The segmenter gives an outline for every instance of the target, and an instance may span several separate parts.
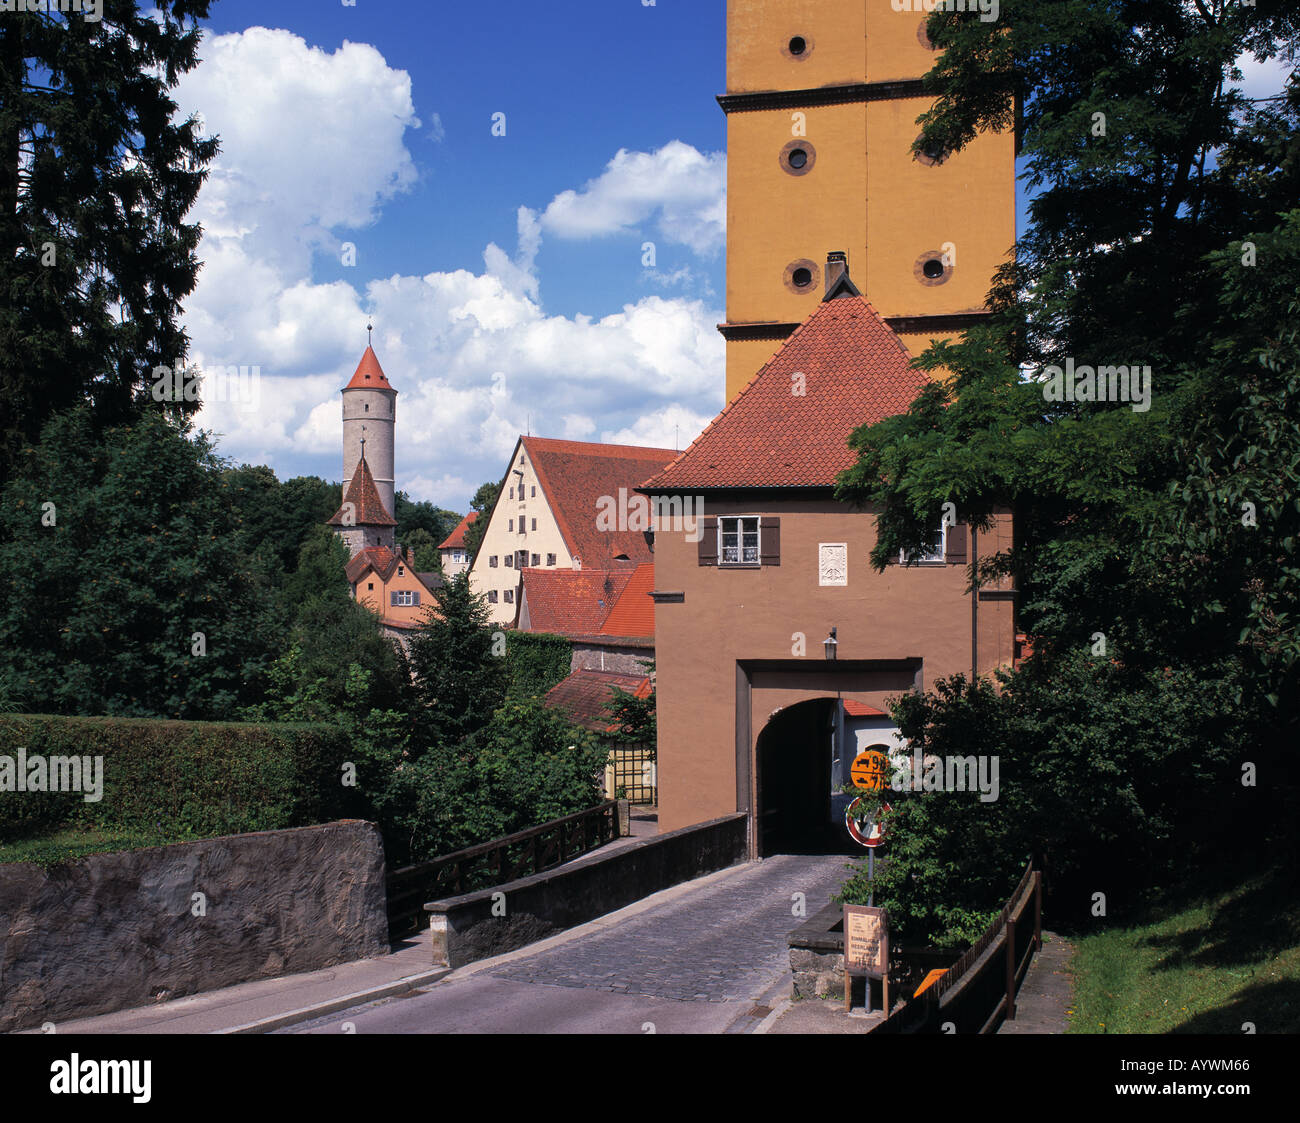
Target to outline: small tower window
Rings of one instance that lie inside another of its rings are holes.
[[[945,259],[944,254],[938,250],[931,250],[919,256],[914,265],[914,276],[919,283],[927,287],[945,284],[950,279],[954,271],[953,265]]]
[[[805,33],[791,36],[787,39],[779,41],[779,49],[782,54],[792,61],[805,61],[811,54],[815,45],[813,39]]]
[[[798,176],[805,175],[812,171],[816,161],[816,149],[805,137],[787,142],[778,153],[779,164],[787,174]]]
[[[365,412],[369,412],[369,403],[365,403],[364,408]]]
[[[797,259],[788,264],[784,270],[783,283],[789,291],[798,295],[803,295],[812,290],[817,283],[821,273],[816,263],[809,259]]]

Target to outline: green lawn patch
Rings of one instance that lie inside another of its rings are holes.
[[[1247,880],[1233,889],[1156,909],[1145,923],[1078,936],[1071,969],[1076,981],[1069,1033],[1207,1033],[1242,1034],[1245,1023],[1252,1023],[1257,1033],[1300,1033],[1300,902],[1282,874],[1263,874]]]

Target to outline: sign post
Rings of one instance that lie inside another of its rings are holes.
[[[866,1013],[872,1011],[870,979],[882,980],[883,1009],[887,1017],[890,1008],[889,977],[888,919],[884,909],[845,904],[843,925],[844,935],[844,991],[846,1012],[852,1009],[851,978],[866,976]]]

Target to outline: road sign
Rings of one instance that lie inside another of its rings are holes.
[[[850,768],[850,777],[855,786],[862,790],[877,791],[884,789],[889,770],[889,760],[886,754],[872,748],[859,754],[853,761]]]
[[[889,941],[887,912],[880,908],[844,904],[843,909],[845,1010],[851,1010],[852,996],[851,977],[863,975],[882,980],[883,1010],[887,1015],[890,1009],[889,970]],[[867,1011],[871,1009],[870,982],[867,986]]]
[[[884,840],[883,821],[892,809],[888,803],[879,803],[866,797],[858,797],[849,804],[846,810],[846,826],[852,838],[864,847],[873,848],[882,844]]]

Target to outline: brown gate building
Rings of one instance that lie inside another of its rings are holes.
[[[848,277],[841,253],[830,255],[824,299],[688,450],[639,489],[664,503],[654,539],[660,829],[666,831],[741,810],[750,813],[752,853],[824,848],[835,840],[836,790],[847,777],[843,701],[886,711],[889,698],[955,673],[986,674],[1014,660],[1013,592],[1007,585],[968,590],[968,567],[979,557],[1008,547],[1011,531],[1010,514],[999,515],[994,531],[972,535],[958,510],[951,526],[935,511],[938,546],[929,557],[901,559],[878,573],[868,563],[875,540],[875,517],[834,499],[835,476],[855,461],[847,439],[857,426],[905,411],[926,381],[900,340]],[[701,502],[704,516],[695,527],[671,515]],[[834,630],[834,659],[825,645]]]

